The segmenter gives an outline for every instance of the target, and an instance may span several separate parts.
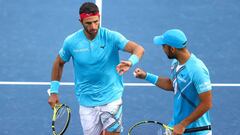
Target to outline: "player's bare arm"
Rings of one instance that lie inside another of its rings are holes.
[[[169,91],[173,91],[173,87],[172,82],[169,78],[159,77],[158,75],[155,85],[165,90]],[[143,70],[139,68],[136,68],[134,72],[134,76],[137,78],[144,79],[146,79],[147,73]]]
[[[134,54],[140,59],[141,59],[144,53],[144,48],[136,43],[132,41],[129,41],[125,47],[124,50],[132,54]]]
[[[183,133],[185,129],[185,127],[199,118],[205,113],[212,107],[212,94],[210,89],[209,91],[199,94],[200,99],[200,103],[194,111],[185,119],[180,123],[178,125],[174,126],[174,133],[179,134]]]
[[[130,60],[126,61],[121,61],[119,65],[118,63],[116,70],[117,68],[117,72],[121,75],[129,70],[129,68],[138,62],[139,58],[140,60],[144,53],[144,48],[136,43],[132,41],[129,41],[126,46],[125,45],[124,51],[128,52],[132,54],[130,58],[131,60],[131,57],[135,59],[137,59],[136,63],[135,62]]]
[[[52,73],[51,78],[52,80],[56,80],[60,81],[61,79],[64,66],[65,62],[61,59],[59,55],[58,55],[53,65]]]
[[[65,63],[60,57],[59,55],[58,55],[53,65],[52,74],[51,79],[54,80],[60,81],[61,79],[62,74],[64,65]],[[53,108],[55,104],[59,103],[59,99],[57,94],[56,93],[52,93],[49,97],[48,102],[52,108]]]

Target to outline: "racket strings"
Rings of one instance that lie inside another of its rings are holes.
[[[156,124],[149,123],[145,124],[139,125],[133,128],[131,132],[131,135],[164,135],[165,131],[165,129],[161,126]]]
[[[54,125],[55,125],[55,129],[56,133],[61,133],[66,127],[68,123],[69,117],[69,111],[67,107],[63,106],[60,108],[59,108],[56,114],[56,119]]]

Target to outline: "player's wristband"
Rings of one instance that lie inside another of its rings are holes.
[[[50,93],[54,93],[58,94],[58,90],[60,85],[60,82],[58,81],[51,81],[50,92]]]
[[[139,62],[139,59],[137,55],[133,54],[132,54],[128,60],[131,61],[132,65],[133,66]]]
[[[155,75],[147,72],[145,79],[146,80],[151,83],[154,84],[156,84],[158,80],[158,76]]]

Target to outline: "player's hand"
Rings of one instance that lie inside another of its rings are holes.
[[[173,135],[182,135],[184,133],[185,129],[185,128],[182,124],[178,124],[174,126]]]
[[[130,68],[132,63],[129,61],[121,61],[121,63],[117,65],[116,69],[119,74],[121,75],[128,71]]]
[[[51,94],[49,97],[48,102],[52,109],[53,107],[54,109],[55,104],[58,104],[59,103],[59,99],[57,94]]]
[[[145,79],[146,77],[146,72],[139,68],[136,68],[134,72],[133,73],[136,78]]]

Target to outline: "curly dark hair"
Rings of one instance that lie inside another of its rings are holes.
[[[83,3],[80,8],[79,10],[79,14],[83,13],[87,13],[87,14],[91,13],[95,14],[99,12],[99,10],[96,4],[91,2],[85,2],[87,3]]]

